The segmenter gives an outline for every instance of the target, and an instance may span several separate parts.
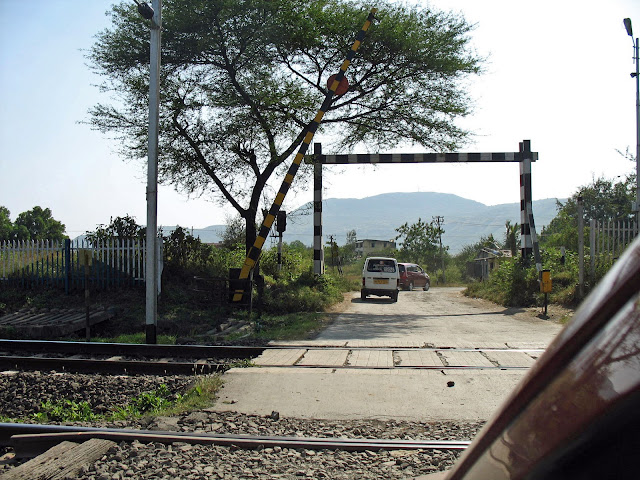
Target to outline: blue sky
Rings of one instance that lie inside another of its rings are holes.
[[[520,140],[530,139],[539,156],[532,173],[534,199],[570,196],[578,187],[601,175],[611,178],[634,171],[635,165],[618,155],[615,149],[635,151],[635,83],[628,74],[634,70],[632,41],[623,28],[622,19],[629,16],[634,23],[635,36],[640,36],[640,3],[636,0],[582,1],[574,0],[542,0],[535,2],[499,0],[433,0],[432,7],[460,12],[476,26],[472,43],[479,54],[489,57],[484,75],[468,86],[477,108],[472,116],[459,123],[476,133],[472,143],[460,151],[517,151]],[[10,209],[12,218],[36,205],[52,208],[54,217],[65,224],[70,237],[109,222],[110,216],[133,215],[141,225],[146,223],[146,166],[142,163],[126,163],[117,156],[114,142],[78,122],[87,119],[87,109],[105,99],[94,85],[99,82],[86,65],[82,50],[90,48],[95,34],[109,25],[110,0],[37,0],[27,3],[16,0],[0,0],[0,204]],[[358,198],[395,191],[431,191],[457,194],[489,205],[519,201],[518,165],[424,165],[325,167],[325,197]],[[164,185],[159,189],[158,224],[200,228],[224,222],[229,211],[205,199],[188,199]],[[290,210],[312,199],[312,189],[287,198],[284,207]],[[395,151],[420,151],[406,147]],[[358,181],[366,174],[367,182]],[[321,134],[313,141],[323,141]]]

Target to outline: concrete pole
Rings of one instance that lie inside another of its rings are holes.
[[[158,264],[157,209],[158,151],[159,119],[159,93],[161,50],[161,0],[152,0],[154,15],[151,21],[150,48],[150,61],[148,151],[147,200],[146,261],[146,335],[146,344],[157,344],[157,338]]]

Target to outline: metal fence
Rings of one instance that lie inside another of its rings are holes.
[[[90,243],[85,239],[54,241],[45,240],[33,241],[8,241],[0,242],[0,284],[28,287],[39,286],[55,286],[64,287],[66,291],[84,287],[86,281],[94,288],[105,288],[141,285],[145,283],[145,265],[146,259],[145,240],[126,238],[113,238]]]
[[[592,279],[597,269],[603,266],[607,267],[611,265],[621,256],[623,252],[633,241],[639,235],[639,227],[637,222],[629,221],[615,221],[609,220],[599,221],[591,219],[590,222],[590,264]]]

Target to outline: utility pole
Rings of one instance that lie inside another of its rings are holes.
[[[148,145],[148,164],[146,197],[147,197],[146,259],[145,277],[146,287],[145,331],[147,344],[157,344],[157,310],[159,281],[158,276],[158,268],[160,245],[158,240],[157,223],[158,146],[159,124],[159,92],[161,53],[162,0],[152,0],[152,7],[145,2],[134,0],[138,7],[138,11],[143,18],[150,21],[150,69],[149,92]]]
[[[635,204],[636,220],[640,219],[640,38],[636,37],[634,41],[631,19],[626,17],[623,21],[627,33],[632,39],[634,50],[634,54],[635,72],[631,73],[631,77],[635,79],[636,87],[636,197]]]
[[[442,280],[444,285],[446,282],[445,273],[445,269],[443,251],[442,240],[441,235],[442,237],[442,232],[441,225],[444,225],[444,216],[437,216],[431,218],[435,221],[437,226],[439,237],[440,255],[441,259],[442,271]]]
[[[331,253],[331,259],[332,273],[335,269],[335,263],[336,265],[335,257],[334,238],[334,236],[330,234],[329,241]]]

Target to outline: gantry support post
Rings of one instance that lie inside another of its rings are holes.
[[[322,152],[322,147],[321,143],[314,143],[314,198],[313,202],[314,210],[313,216],[314,226],[314,264],[313,271],[315,275],[323,275],[325,266],[324,257],[322,222],[322,165],[318,157]]]
[[[531,184],[531,149],[529,140],[525,140],[519,144],[519,150],[521,154],[520,164],[520,196],[521,218],[521,256],[526,263],[533,252],[533,244],[531,234],[529,211],[531,212],[532,193]]]

